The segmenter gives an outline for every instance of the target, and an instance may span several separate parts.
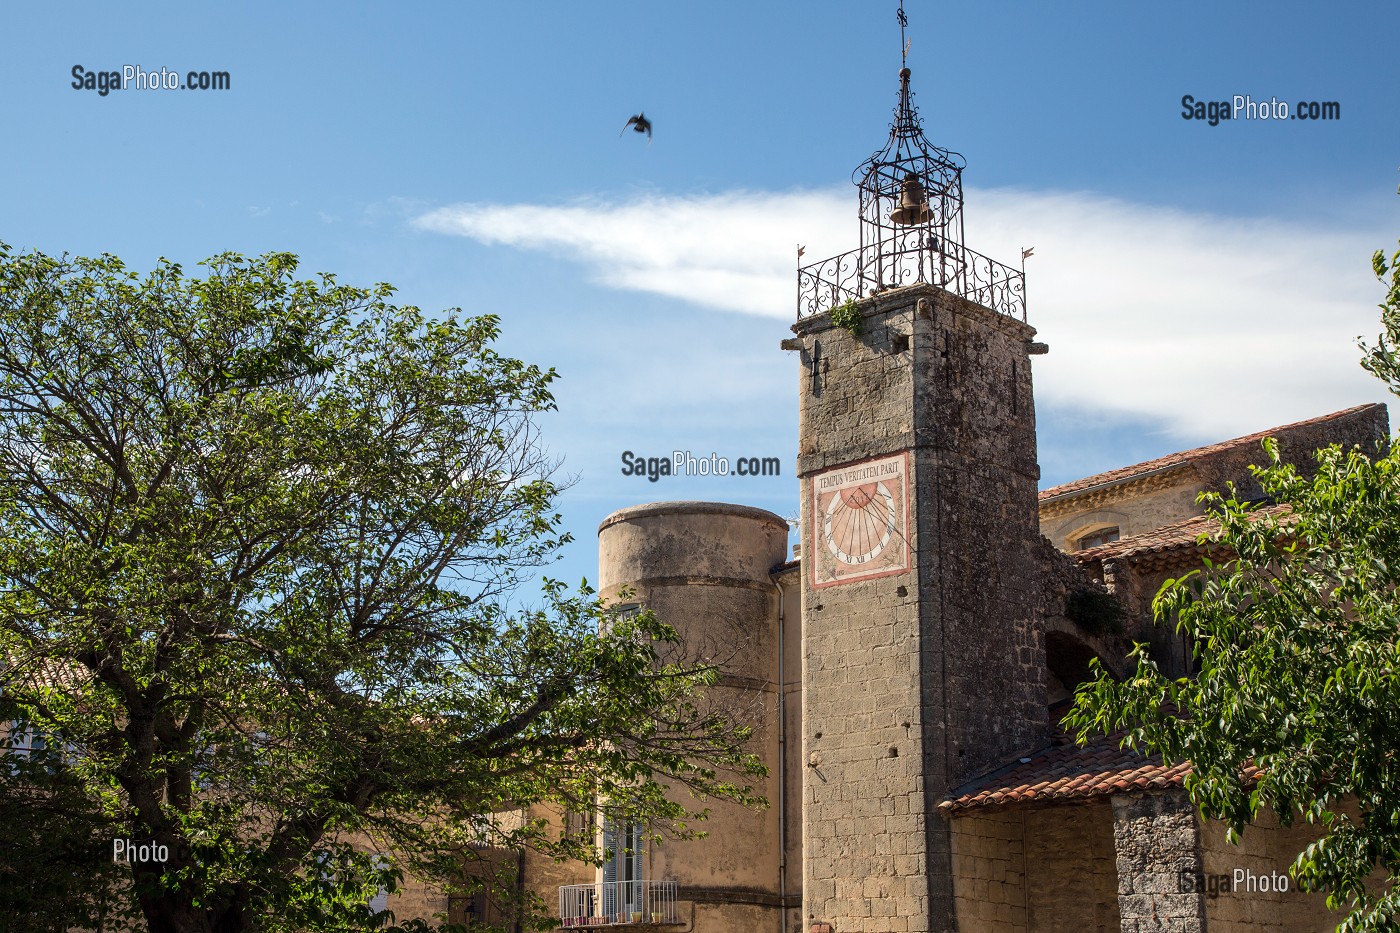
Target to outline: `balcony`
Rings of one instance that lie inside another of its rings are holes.
[[[677,908],[677,882],[639,880],[560,886],[560,916],[563,927],[659,926],[681,924]]]
[[[857,300],[887,289],[922,283],[931,284],[1005,316],[1026,322],[1025,274],[957,243],[941,243],[935,238],[930,242],[922,239],[908,244],[904,239],[859,248],[798,269],[798,319],[826,311],[848,300]]]

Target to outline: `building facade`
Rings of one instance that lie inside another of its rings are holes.
[[[718,692],[755,727],[755,746],[770,768],[764,814],[717,804],[704,841],[641,844],[635,881],[669,885],[667,916],[606,911],[607,869],[526,864],[524,884],[552,901],[556,884],[597,887],[586,908],[561,913],[561,927],[649,925],[709,933],[770,930],[791,933],[979,931],[1326,931],[1338,922],[1321,897],[1294,890],[1286,868],[1311,837],[1268,816],[1230,845],[1220,824],[1200,821],[1181,789],[1187,766],[1138,755],[1110,735],[1081,748],[1056,726],[1076,685],[1090,676],[1090,659],[1123,674],[1133,641],[1147,642],[1164,672],[1190,674],[1190,647],[1152,620],[1150,600],[1164,580],[1199,565],[1212,520],[1194,499],[1201,490],[1250,489],[1249,463],[1264,463],[1263,437],[1277,438],[1284,459],[1306,471],[1314,449],[1334,443],[1375,448],[1389,435],[1385,407],[1363,406],[1034,492],[1034,443],[1028,379],[1022,385],[1023,430],[968,430],[978,417],[997,424],[1013,389],[988,378],[947,415],[916,386],[921,376],[947,384],[939,366],[1017,366],[1032,333],[920,285],[866,303],[867,326],[858,338],[817,319],[798,330],[832,360],[819,383],[803,370],[802,533],[797,556],[784,560],[788,524],[775,514],[737,504],[666,501],[623,509],[600,527],[600,575],[605,596],[625,590],[670,621],[706,657],[728,659]],[[878,411],[867,434],[826,412]],[[1094,610],[1108,601],[1118,607],[1119,626],[1105,629]],[[969,349],[941,354],[950,331]],[[908,350],[891,351],[901,333],[910,336]]]
[[[788,555],[788,523],[775,514],[740,504],[661,501],[616,511],[599,528],[599,580],[605,600],[644,605],[676,628],[685,650],[723,670],[710,698],[753,729],[752,748],[768,765],[763,813],[716,802],[703,840],[651,842],[645,827],[601,824],[585,815],[538,812],[562,832],[588,832],[608,852],[604,866],[554,862],[529,851],[484,859],[558,911],[558,927],[642,927],[696,933],[1070,933],[1267,930],[1313,933],[1336,925],[1322,898],[1294,890],[1286,869],[1310,837],[1268,815],[1231,845],[1222,826],[1200,820],[1182,790],[1186,764],[1143,757],[1108,735],[1079,747],[1058,727],[1076,686],[1090,677],[1092,662],[1121,677],[1136,641],[1170,677],[1191,675],[1192,647],[1152,619],[1151,600],[1165,579],[1200,565],[1212,520],[1197,500],[1204,491],[1260,496],[1247,467],[1265,462],[1264,438],[1275,438],[1284,460],[1307,472],[1317,449],[1334,443],[1380,451],[1390,434],[1384,406],[1366,405],[1040,490],[1031,360],[1049,351],[1027,319],[1024,272],[977,253],[963,241],[962,158],[925,140],[904,67],[888,144],[856,170],[859,246],[799,269],[798,321],[782,345],[798,365],[800,544]],[[452,918],[510,924],[487,895],[470,905],[434,903],[431,892],[416,892],[400,913],[449,908]]]
[[[702,933],[933,933],[937,931],[1319,931],[1336,925],[1322,898],[1293,890],[1286,869],[1309,836],[1266,817],[1233,846],[1221,826],[1200,820],[1181,789],[1186,765],[1141,756],[1109,736],[1078,747],[1057,727],[1076,685],[1090,677],[1092,660],[1121,676],[1134,641],[1147,642],[1159,667],[1175,677],[1191,674],[1191,647],[1152,620],[1150,600],[1165,579],[1198,565],[1211,520],[1196,497],[1234,485],[1247,498],[1259,494],[1247,466],[1264,462],[1263,438],[1277,439],[1284,459],[1307,471],[1315,449],[1336,443],[1378,451],[1389,436],[1385,407],[1363,406],[1040,490],[1031,358],[1049,351],[1026,318],[1024,273],[976,253],[963,242],[961,158],[924,140],[905,68],[888,145],[857,170],[860,246],[799,270],[799,320],[782,347],[798,359],[800,543],[788,557],[784,519],[740,504],[659,502],[617,511],[599,527],[600,577],[605,598],[625,591],[672,623],[700,656],[722,659],[721,700],[755,728],[754,745],[770,767],[764,814],[716,805],[704,841],[629,845],[626,826],[598,830],[613,855],[608,868],[525,867],[521,882],[548,900],[560,884],[560,927],[648,925]]]

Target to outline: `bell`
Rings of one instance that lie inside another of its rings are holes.
[[[928,222],[930,215],[929,207],[924,189],[917,176],[911,173],[906,175],[901,185],[899,205],[891,214],[891,220],[896,224],[906,226]]]

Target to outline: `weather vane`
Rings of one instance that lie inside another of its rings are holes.
[[[902,56],[901,61],[902,67],[907,67],[907,55],[909,48],[909,42],[905,37],[905,30],[908,24],[907,16],[903,8],[903,0],[900,0],[900,5],[897,14],[897,16],[901,31],[901,38]]]

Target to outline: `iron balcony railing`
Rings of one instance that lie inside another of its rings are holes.
[[[825,312],[850,300],[858,300],[888,289],[923,283],[935,285],[984,307],[1024,322],[1026,318],[1025,276],[1023,271],[1012,268],[961,245],[944,242],[936,249],[926,247],[891,252],[888,245],[877,244],[855,249],[798,269],[798,319]]]
[[[664,925],[681,923],[677,909],[677,883],[672,881],[639,880],[560,886],[560,916],[563,927],[633,925],[642,924]]]

